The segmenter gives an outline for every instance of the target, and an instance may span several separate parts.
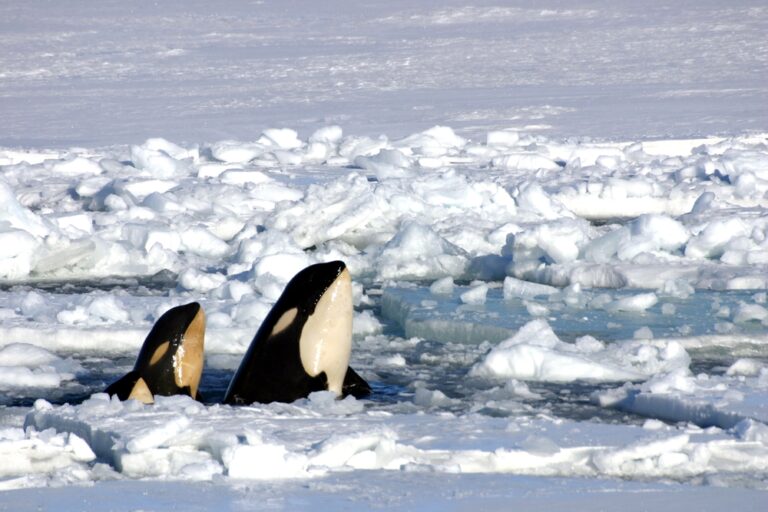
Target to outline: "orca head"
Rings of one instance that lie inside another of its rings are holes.
[[[343,383],[350,359],[352,331],[352,316],[353,312],[351,278],[345,264],[340,261],[310,265],[298,273],[288,284],[272,311],[267,321],[272,323],[268,326],[270,338],[290,328],[297,333],[301,363],[305,372],[312,378],[325,373],[328,389],[341,396]]]
[[[175,307],[163,314],[156,322],[145,340],[137,358],[134,369],[139,378],[128,396],[151,404],[155,395],[187,394],[196,399],[204,361],[204,345],[205,315],[203,309],[197,302],[184,305]]]

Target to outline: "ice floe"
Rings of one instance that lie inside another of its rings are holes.
[[[663,144],[570,142],[515,130],[496,130],[475,141],[443,125],[398,139],[348,135],[338,126],[327,126],[303,138],[292,129],[266,129],[257,139],[181,146],[158,137],[127,147],[25,154],[17,149],[1,150],[0,277],[7,289],[0,297],[0,380],[11,402],[38,389],[49,399],[79,397],[71,405],[37,401],[22,427],[5,429],[0,446],[20,460],[3,467],[5,486],[23,487],[115,477],[202,480],[313,479],[351,470],[589,476],[693,481],[710,474],[765,476],[765,420],[766,230],[765,137],[749,136]],[[379,401],[334,400],[321,393],[294,404],[238,408],[171,397],[149,407],[92,394],[116,373],[98,371],[97,382],[81,383],[77,376],[135,352],[153,321],[168,308],[193,299],[204,305],[208,319],[206,349],[215,380],[231,370],[288,280],[305,265],[343,258],[354,278],[354,332],[366,378],[386,381]],[[551,393],[560,386],[564,397],[578,389],[591,390],[581,405],[636,419],[583,428],[576,411],[567,420],[546,414],[566,408]],[[733,357],[721,370],[695,371],[699,358],[725,350]],[[92,361],[70,359],[69,354],[91,354]],[[644,429],[637,417],[650,417]]]

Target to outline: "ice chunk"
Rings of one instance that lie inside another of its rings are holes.
[[[636,312],[642,312],[652,307],[658,303],[658,298],[656,294],[652,292],[634,295],[629,297],[621,298],[607,305],[606,308],[611,311]]]
[[[309,138],[309,142],[317,142],[334,145],[338,144],[343,135],[343,131],[341,127],[336,125],[328,126],[317,129]]]
[[[358,336],[374,334],[382,331],[383,327],[381,323],[370,310],[365,310],[359,313],[356,312],[353,318],[353,335]]]
[[[61,310],[56,316],[57,320],[64,324],[71,325],[97,325],[119,323],[128,323],[130,319],[130,315],[121,300],[111,295],[90,298],[80,305],[76,305],[71,309]]]
[[[154,149],[152,143],[146,143],[142,145],[135,145],[131,146],[131,159],[137,169],[145,171],[155,178],[164,179],[171,178],[189,169],[189,163],[175,158],[162,149]]]
[[[267,222],[267,226],[290,234],[298,245],[304,248],[319,244],[326,241],[336,239],[357,241],[361,239],[363,247],[372,240],[378,240],[382,236],[381,232],[390,233],[390,227],[386,214],[390,206],[383,198],[377,195],[373,185],[364,177],[358,174],[351,174],[343,178],[321,185],[310,186],[300,202],[277,211]]]
[[[234,185],[242,185],[250,183],[255,184],[264,184],[273,182],[273,179],[264,173],[256,170],[243,170],[227,169],[221,173],[220,178],[222,183]]]
[[[413,401],[415,405],[426,408],[435,407],[444,407],[459,404],[459,400],[449,398],[441,390],[429,390],[425,388],[417,388],[414,395]]]
[[[589,241],[588,228],[582,220],[562,219],[556,221],[538,224],[518,233],[510,234],[507,239],[507,243],[501,253],[512,256],[514,268],[518,272],[523,272],[529,268],[537,268],[542,261],[553,263],[563,263],[575,261],[579,258],[580,249]]]
[[[509,170],[552,170],[550,171],[560,170],[562,166],[547,156],[534,153],[514,152],[510,152],[492,159],[492,163],[493,167]]]
[[[267,276],[273,276],[283,287],[298,272],[312,263],[311,259],[306,253],[300,252],[287,251],[274,254],[269,254],[257,259],[254,263],[252,273],[256,281],[259,282]]]
[[[151,138],[146,140],[143,146],[150,149],[163,152],[178,160],[189,159],[196,163],[199,158],[199,151],[196,146],[190,149],[184,148],[174,143],[162,138],[157,137],[155,138]]]
[[[672,252],[680,248],[687,242],[690,237],[688,230],[678,221],[671,218],[665,215],[651,214],[647,214],[639,217],[630,224],[630,230],[633,237],[641,237],[652,240],[655,249],[660,249],[665,251]]]
[[[298,135],[295,130],[288,128],[277,129],[273,128],[271,129],[264,130],[263,135],[259,142],[263,144],[275,146],[282,149],[293,149],[301,147],[304,143],[298,139]]]
[[[692,214],[701,214],[712,208],[714,202],[716,198],[715,194],[711,191],[707,191],[702,193],[696,200],[693,205],[690,212]]]
[[[17,388],[57,388],[63,381],[72,380],[77,372],[82,371],[82,367],[71,359],[63,359],[43,348],[24,343],[12,343],[0,348],[0,389],[7,390]]]
[[[576,380],[618,381],[643,379],[645,375],[630,368],[620,367],[602,352],[587,351],[583,352],[570,345],[562,343],[544,320],[533,320],[521,328],[515,336],[502,342],[497,346],[470,370],[470,376],[497,379],[502,378],[506,379],[511,378],[523,380],[566,382]]]
[[[470,375],[478,377],[513,378],[524,380],[562,382],[567,382],[578,380],[615,381],[636,380],[644,378],[642,374],[588,359],[579,355],[562,353],[544,347],[522,344],[517,346],[495,350],[485,359],[481,365],[473,367]]]
[[[225,255],[230,251],[229,245],[205,228],[197,226],[191,226],[180,233],[182,249],[201,256],[217,260],[221,259]]]
[[[82,470],[84,464],[93,461],[96,457],[84,441],[78,435],[50,431],[38,432],[31,429],[27,431],[7,429],[0,429],[0,478],[7,480],[14,477],[39,474],[50,475],[57,471],[68,469],[74,473],[76,468]]]
[[[181,236],[177,231],[159,224],[147,222],[142,224],[134,223],[127,223],[122,226],[122,237],[129,242],[135,247],[148,252],[155,245],[171,251],[179,251],[182,246],[182,240]]]
[[[736,424],[733,429],[740,439],[749,442],[758,443],[768,447],[768,425],[753,419],[745,419]]]
[[[307,404],[310,409],[318,413],[325,415],[339,415],[343,416],[362,412],[364,408],[364,404],[350,395],[340,400],[337,394],[331,391],[318,391],[309,394],[307,398]]]
[[[9,279],[17,279],[25,277],[31,272],[37,249],[40,247],[40,241],[35,237],[26,231],[16,229],[6,230],[7,231],[0,230],[0,278]]]
[[[454,130],[447,126],[435,126],[422,132],[422,135],[430,137],[440,144],[445,147],[463,147],[466,143],[466,139],[455,134]]]
[[[323,441],[316,446],[315,451],[310,460],[312,465],[331,468],[336,467],[348,466],[360,469],[377,469],[398,466],[392,459],[398,456],[396,444],[396,437],[393,433],[385,431],[381,433],[366,433],[343,436],[339,435],[333,435]]]
[[[487,133],[486,142],[488,146],[497,146],[508,147],[516,145],[520,138],[519,133],[514,130],[500,130],[498,131],[491,131]]]
[[[765,365],[759,361],[754,359],[741,358],[737,360],[727,369],[726,374],[733,376],[752,376],[750,377],[758,376],[765,367]]]
[[[4,181],[0,178],[0,232],[7,231],[7,225],[19,231],[26,232],[35,237],[43,237],[49,234],[50,231],[43,219],[20,203],[11,187]],[[0,243],[0,247],[7,247],[8,243]]]
[[[145,451],[159,447],[179,434],[189,426],[190,422],[186,416],[178,416],[165,422],[136,433],[126,445],[126,449],[131,453],[136,453]]]
[[[468,258],[463,251],[441,237],[429,227],[418,223],[413,222],[405,224],[397,234],[382,249],[380,259],[379,278],[384,279],[434,279],[447,276],[458,277],[463,276],[468,264]]]
[[[309,461],[306,456],[289,452],[284,445],[266,442],[254,442],[254,444],[241,445],[224,448],[221,457],[229,477],[237,479],[268,479],[305,478],[309,475],[307,466]]]
[[[734,322],[741,323],[756,321],[768,325],[768,309],[758,304],[750,304],[741,302],[734,316]]]
[[[519,192],[516,199],[518,206],[522,209],[530,211],[541,215],[544,219],[551,220],[563,217],[573,217],[573,214],[569,211],[556,199],[549,194],[536,182],[528,182],[519,188]]]
[[[93,220],[91,216],[84,213],[75,213],[71,214],[61,214],[51,218],[57,227],[71,238],[78,238],[93,234],[94,229]]]
[[[649,443],[645,440],[631,445],[595,455],[591,460],[603,474],[613,475],[626,474],[634,464],[656,459],[656,464],[662,467],[667,467],[675,465],[682,465],[688,463],[690,459],[683,452],[691,439],[688,435],[684,434]]]
[[[724,246],[733,238],[739,236],[748,236],[751,229],[749,225],[741,219],[733,217],[724,219],[716,218],[707,223],[706,227],[699,233],[691,238],[688,242],[685,248],[685,256],[692,258],[718,258],[723,254]]]
[[[476,305],[480,305],[485,303],[487,294],[489,289],[487,284],[482,283],[478,285],[474,286],[460,295],[460,299],[463,303],[467,304]]]
[[[696,291],[691,284],[682,279],[671,279],[666,281],[665,281],[658,291],[659,294],[682,299],[686,299]]]
[[[404,368],[407,363],[404,357],[400,354],[396,354],[391,356],[378,358],[373,362],[375,362],[375,366],[399,368]]]
[[[521,298],[533,298],[541,296],[549,296],[561,291],[556,287],[525,281],[509,276],[504,278],[503,289],[503,296],[506,301],[514,297]]]
[[[352,162],[359,156],[370,156],[379,152],[380,150],[389,146],[388,140],[384,137],[377,139],[372,139],[368,137],[346,137],[341,142],[339,146],[339,155],[346,158]]]
[[[397,149],[380,149],[379,152],[371,156],[357,156],[354,160],[354,164],[361,168],[372,172],[380,179],[395,177],[403,177],[409,175],[405,170],[411,169],[413,165],[413,161]]]
[[[62,175],[69,176],[89,176],[99,175],[104,171],[97,161],[78,156],[73,158],[58,162],[52,166],[52,172]]]
[[[449,295],[453,293],[454,285],[453,277],[448,276],[435,280],[430,286],[430,293],[438,295]]]
[[[163,194],[179,186],[179,182],[174,180],[164,179],[150,179],[148,180],[133,180],[130,182],[123,185],[122,189],[129,193],[138,200],[146,199],[149,196],[153,194]],[[150,202],[145,201],[145,204],[149,206]],[[158,212],[163,210],[158,208]]]
[[[130,317],[129,312],[123,303],[117,298],[111,295],[99,297],[94,298],[88,306],[88,312],[90,316],[109,322],[129,323]]]
[[[245,164],[265,153],[267,150],[263,144],[251,143],[243,143],[232,141],[223,141],[215,144],[210,148],[212,156],[218,160],[230,164]]]
[[[190,268],[179,274],[178,282],[180,287],[187,290],[195,290],[205,292],[213,290],[226,283],[226,278],[223,274],[203,272],[193,268]]]
[[[630,241],[631,237],[629,228],[625,227],[620,227],[604,234],[588,242],[582,249],[582,256],[588,261],[599,263],[609,262],[616,255],[620,247],[624,246]]]
[[[61,376],[58,372],[47,369],[40,371],[36,371],[26,367],[20,367],[0,366],[0,389],[21,388],[54,388],[59,386],[62,380]]]

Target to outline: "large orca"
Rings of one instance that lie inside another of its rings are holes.
[[[146,338],[137,358],[133,370],[106,388],[105,392],[111,395],[115,395],[121,400],[136,399],[146,403],[153,403],[155,395],[165,396],[179,394],[185,394],[197,399],[203,364],[205,316],[202,308],[197,302],[171,308],[159,318]]]
[[[370,394],[370,386],[348,366],[351,349],[353,305],[350,275],[342,261],[311,265],[293,277],[257,332],[230,384],[223,403],[238,404],[281,402],[292,402],[315,391],[329,390],[340,396],[350,395],[361,397]]]

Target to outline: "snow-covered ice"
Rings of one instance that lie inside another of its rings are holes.
[[[227,482],[270,479],[321,479],[350,470],[509,474],[706,482],[714,475],[734,484],[762,487],[768,473],[766,326],[766,186],[749,195],[731,179],[712,179],[707,173],[680,178],[681,171],[708,154],[735,175],[755,163],[725,165],[724,154],[766,155],[765,136],[741,136],[700,145],[689,156],[651,156],[635,144],[572,143],[524,133],[474,142],[441,127],[391,141],[381,136],[374,147],[336,129],[320,130],[304,141],[291,130],[268,131],[236,165],[241,177],[211,171],[219,162],[217,145],[186,148],[158,138],[127,148],[61,150],[40,163],[17,150],[3,152],[3,228],[11,249],[2,261],[5,289],[1,297],[3,385],[10,412],[34,401],[21,426],[20,410],[9,415],[1,448],[12,456],[3,468],[6,488],[133,478]],[[356,281],[353,364],[375,385],[373,399],[337,401],[321,393],[294,404],[240,408],[216,405],[216,400],[256,328],[293,274],[308,264],[338,258],[346,260]],[[188,300],[200,300],[208,312],[208,396],[201,404],[182,397],[160,398],[155,406],[119,402],[97,393],[120,373],[155,319],[168,308]],[[611,180],[596,180],[594,164],[562,156],[590,152],[611,154]],[[533,148],[541,154],[558,154],[556,169],[533,158],[499,165],[499,156]],[[643,198],[648,211],[625,215],[609,201],[618,196]],[[439,166],[421,165],[428,148],[429,158],[446,157]],[[481,433],[460,442],[468,431]]]
[[[656,7],[596,0],[574,5],[446,1],[367,3],[289,1],[290,8],[257,2],[173,2],[3,4],[0,63],[0,400],[0,510],[82,510],[108,499],[112,510],[350,508],[442,509],[448,507],[530,510],[593,509],[764,509],[768,487],[768,140],[765,65],[768,10],[758,2],[690,2]],[[344,259],[353,277],[353,367],[373,385],[374,394],[363,401],[319,392],[295,403],[232,407],[219,402],[255,331],[292,275],[309,264]],[[129,369],[149,328],[166,309],[195,300],[207,311],[206,360],[199,403],[187,397],[160,397],[152,406],[110,399],[102,389]]]
[[[304,142],[285,130],[267,132],[237,172],[257,174],[254,180],[209,171],[219,161],[211,147],[185,149],[158,139],[125,149],[65,150],[42,162],[28,163],[17,150],[3,153],[3,236],[8,238],[2,268],[6,290],[0,300],[3,321],[2,380],[8,405],[24,404],[37,395],[65,406],[38,399],[22,427],[7,428],[2,449],[13,455],[4,471],[6,487],[98,481],[106,477],[230,481],[246,479],[317,479],[342,470],[510,473],[531,475],[669,479],[695,483],[714,473],[727,480],[760,486],[766,475],[766,325],[766,187],[749,196],[731,179],[712,180],[708,175],[679,179],[680,170],[705,154],[765,153],[764,137],[736,137],[667,163],[629,144],[614,145],[612,172],[625,174],[607,185],[581,186],[592,167],[565,158],[553,169],[532,158],[498,166],[498,157],[535,145],[542,154],[576,152],[590,144],[563,142],[527,134],[475,143],[443,127],[392,141],[381,137],[372,161],[348,149],[356,137],[314,135]],[[210,317],[208,352],[223,380],[290,276],[306,265],[333,258],[344,258],[357,282],[355,331],[364,373],[387,399],[333,402],[317,397],[289,406],[236,408],[172,399],[149,408],[93,395],[120,371],[108,357],[135,353],[146,330],[165,309],[188,299],[201,300]],[[518,382],[559,384],[569,391],[596,381],[584,398],[599,417],[601,407],[682,424],[649,433],[636,421],[583,425],[580,414]],[[602,200],[616,196],[649,198],[648,211],[630,220]],[[724,372],[711,365],[694,374],[695,352],[720,347]],[[451,441],[466,427],[484,433],[476,444]],[[447,157],[441,166],[423,166],[417,157],[427,146],[430,158]],[[314,140],[324,141],[323,162],[315,161]],[[448,365],[452,379],[427,374]],[[554,416],[536,416],[539,401]],[[439,431],[432,431],[433,415],[443,419]],[[637,177],[639,164],[655,178]],[[446,342],[447,350],[420,346]],[[276,151],[291,151],[290,164]],[[398,351],[381,357],[380,346]],[[491,419],[502,414],[503,428]]]

